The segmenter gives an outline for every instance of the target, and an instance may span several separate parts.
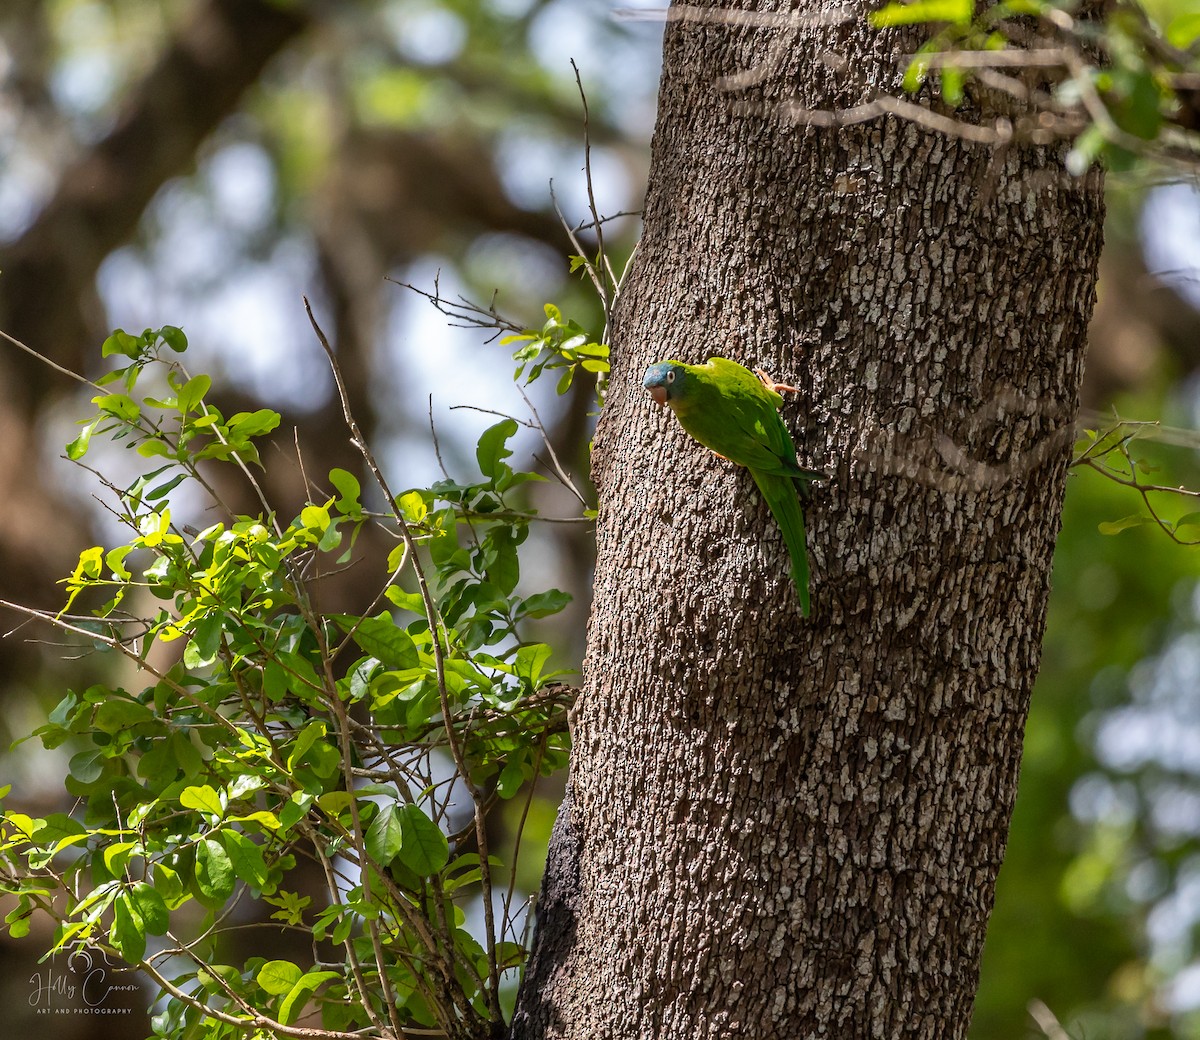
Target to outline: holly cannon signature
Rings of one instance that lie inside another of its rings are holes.
[[[112,975],[124,973],[124,969],[111,963],[104,952],[83,949],[73,952],[66,960],[66,971],[56,970],[55,961],[51,959],[44,971],[35,972],[29,980],[33,987],[28,1002],[31,1007],[49,1009],[58,1004],[83,1005],[87,1010],[102,1007],[111,994],[132,991],[139,988],[136,982],[115,984],[109,980]]]

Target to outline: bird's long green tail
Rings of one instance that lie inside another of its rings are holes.
[[[792,564],[791,572],[799,597],[802,615],[808,618],[810,611],[809,574],[804,519],[793,478],[764,473],[751,469],[752,475],[782,531]]]

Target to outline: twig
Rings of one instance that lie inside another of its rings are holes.
[[[104,388],[83,376],[55,362],[4,331],[0,329],[0,337],[61,374],[92,388],[103,394],[107,392]]]
[[[490,988],[487,996],[489,1011],[495,1021],[501,1021],[494,913],[491,903],[490,866],[487,862],[488,839],[482,807],[482,792],[472,779],[451,721],[452,715],[446,678],[445,647],[443,643],[445,632],[416,549],[414,539],[401,509],[353,415],[344,381],[332,347],[314,316],[308,299],[304,297],[304,306],[312,327],[330,363],[342,406],[344,420],[351,434],[352,442],[363,458],[394,514],[400,533],[408,549],[424,608],[432,645],[440,707],[445,721],[448,744],[455,766],[475,804],[476,838],[479,846],[481,884],[484,908]]]
[[[570,64],[573,70],[583,113],[584,163],[585,181],[589,206],[593,221],[597,243],[597,252],[607,274],[610,293],[617,283],[617,279],[610,262],[604,245],[603,225],[596,202],[591,167],[591,149],[589,108],[578,65],[572,57]],[[606,305],[606,314],[611,301],[608,292],[602,295]]]
[[[560,206],[551,179],[549,188],[552,204],[558,217],[572,244],[577,253],[584,260],[584,268],[602,302],[606,301],[608,297],[599,275],[586,250],[579,240],[571,224],[566,218]]]
[[[482,307],[459,295],[457,300],[450,300],[440,295],[440,270],[434,277],[434,292],[429,292],[410,283],[388,277],[387,280],[428,300],[438,311],[451,320],[452,327],[469,328],[489,328],[497,331],[486,342],[491,342],[504,332],[523,333],[524,327],[506,318],[498,312],[495,306],[498,292],[494,292],[489,307]]]
[[[537,411],[531,400],[522,388],[518,385],[517,389],[534,418],[538,429],[552,461],[553,468],[561,483],[572,492],[583,507],[588,509],[588,504],[586,499],[574,484],[563,468]]]

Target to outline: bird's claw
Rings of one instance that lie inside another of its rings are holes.
[[[799,388],[794,386],[775,382],[773,378],[762,368],[755,368],[754,372],[768,389],[776,393],[788,392],[795,393],[799,393]]]

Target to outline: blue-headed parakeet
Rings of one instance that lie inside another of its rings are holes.
[[[656,403],[670,407],[688,435],[721,456],[749,470],[783,533],[791,560],[791,572],[799,597],[802,614],[806,617],[810,614],[809,577],[803,514],[797,493],[797,480],[803,490],[807,482],[827,475],[799,466],[794,443],[778,411],[783,401],[777,389],[792,389],[775,383],[761,371],[754,372],[726,358],[712,357],[704,365],[690,365],[670,358],[648,367],[642,383]]]

